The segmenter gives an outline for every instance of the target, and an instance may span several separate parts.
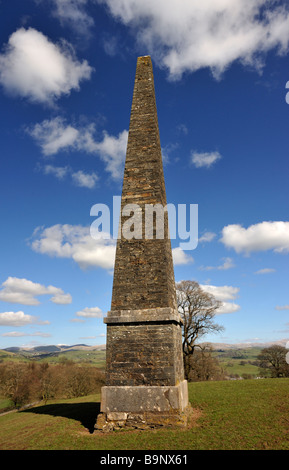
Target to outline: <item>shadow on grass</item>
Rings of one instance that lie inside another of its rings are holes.
[[[36,407],[21,411],[21,413],[26,413],[45,414],[53,416],[58,416],[79,421],[90,433],[94,433],[94,425],[95,425],[97,416],[100,412],[100,403],[94,402],[89,402],[87,403],[61,403],[45,405]]]

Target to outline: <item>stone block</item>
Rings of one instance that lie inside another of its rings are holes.
[[[101,401],[101,412],[106,413],[107,416],[123,416],[127,413],[161,412],[172,412],[178,410],[183,411],[188,405],[187,383],[185,380],[175,386],[103,386],[101,392],[102,396]]]

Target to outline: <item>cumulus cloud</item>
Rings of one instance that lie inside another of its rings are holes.
[[[40,32],[32,28],[27,29],[20,28],[10,36],[8,43],[4,51],[0,56],[0,82],[6,91],[14,95],[26,98],[33,102],[51,105],[62,95],[67,95],[73,90],[79,90],[80,81],[90,78],[93,69],[91,68],[86,60],[81,62],[76,59],[72,46],[64,42],[58,45],[54,44],[44,35]]]
[[[259,69],[262,65],[264,54],[277,47],[279,53],[283,53],[288,49],[289,31],[289,16],[288,5],[274,0],[205,0],[201,2],[197,0],[147,0],[143,2],[135,0],[97,0],[101,3],[106,4],[113,17],[131,28],[139,43],[156,56],[161,65],[167,67],[173,79],[179,78],[186,71],[192,72],[208,66],[217,78],[234,62],[238,60],[245,64],[249,64]]]
[[[109,270],[113,268],[115,256],[116,242],[111,238],[103,238],[95,239],[90,236],[90,228],[78,225],[58,224],[47,228],[40,227],[35,230],[30,243],[31,248],[36,252],[59,258],[69,258],[75,261],[82,269],[100,267]]]
[[[239,288],[231,286],[222,286],[206,285],[199,285],[204,291],[214,296],[217,300],[221,302],[221,306],[217,309],[216,314],[223,314],[234,313],[240,310],[241,307],[237,304],[230,300],[235,300],[239,292]]]
[[[95,127],[92,123],[80,128],[68,124],[62,117],[58,116],[52,119],[44,121],[28,128],[26,130],[41,148],[43,155],[48,156],[54,155],[61,151],[82,151],[91,154],[98,155],[105,165],[106,171],[110,173],[113,179],[119,179],[122,175],[127,145],[128,131],[124,130],[116,136],[109,135],[105,130],[101,139],[97,140],[95,136]]]
[[[238,253],[244,252],[244,253],[249,254],[250,252],[272,250],[279,253],[287,253],[289,250],[289,222],[279,221],[274,222],[263,222],[250,226],[246,229],[240,225],[236,224],[225,226],[222,231],[222,237],[220,241],[228,248],[233,248]]]
[[[78,171],[72,174],[72,179],[77,186],[82,187],[90,188],[90,189],[94,188],[96,183],[98,180],[98,176],[93,172],[89,174],[81,170]]]
[[[177,248],[173,248],[172,251],[173,261],[174,265],[180,265],[189,264],[194,262],[194,260],[191,256],[186,253],[185,253],[183,249],[179,247],[175,247]]]
[[[24,278],[8,277],[7,280],[2,283],[2,287],[0,291],[0,300],[5,302],[16,303],[27,305],[40,305],[40,301],[35,297],[43,295],[52,295],[50,300],[54,303],[59,304],[70,304],[72,300],[71,295],[64,293],[62,289],[52,286],[45,286],[41,284],[33,282]]]
[[[103,313],[100,308],[96,307],[90,307],[92,308],[87,307],[77,312],[76,311],[76,315],[81,317],[92,318],[101,318],[103,317]]]
[[[240,310],[241,306],[233,302],[222,302],[222,305],[218,308],[216,313],[219,314],[225,314],[234,313]]]
[[[220,153],[216,151],[217,152],[205,153],[192,152],[191,157],[191,161],[193,165],[197,168],[209,168],[219,160],[221,159],[221,157]]]
[[[33,316],[25,314],[24,313],[23,311],[19,311],[15,312],[11,311],[6,312],[0,313],[0,325],[3,326],[13,326],[18,327],[24,326],[37,322],[37,318]]]
[[[282,306],[276,306],[275,309],[278,310],[289,310],[289,305],[286,305]]]
[[[221,301],[234,300],[238,294],[239,292],[239,288],[231,286],[218,286],[210,285],[204,284],[206,285],[201,285],[201,288],[206,292],[213,295],[217,300]]]
[[[41,148],[43,155],[50,156],[55,154],[64,149],[74,148],[77,149],[77,142],[79,138],[79,131],[75,127],[66,124],[64,119],[58,116],[50,120],[46,120],[31,127],[26,129],[26,130],[35,140]]]

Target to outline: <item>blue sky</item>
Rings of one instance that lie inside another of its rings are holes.
[[[152,1],[118,0],[14,0],[0,3],[0,22],[1,194],[0,347],[48,344],[105,344],[103,317],[110,308],[115,244],[113,240],[96,241],[91,238],[89,228],[94,219],[90,214],[91,207],[99,202],[112,208],[113,196],[120,196],[137,56],[152,55],[156,95],[168,203],[176,204],[198,204],[198,244],[195,250],[181,251],[179,239],[172,240],[176,280],[193,279],[224,303],[215,320],[225,328],[224,333],[204,338],[209,341],[232,343],[289,340],[289,296],[288,285],[289,219],[288,162],[289,140],[289,104],[285,101],[289,83],[289,7],[286,1],[244,0],[206,0],[202,2],[181,0]]]

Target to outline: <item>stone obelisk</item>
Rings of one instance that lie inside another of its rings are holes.
[[[169,236],[167,211],[163,210],[163,231],[157,234],[156,212],[149,220],[150,209],[158,207],[165,208],[167,204],[155,96],[152,62],[149,56],[137,58],[137,63],[130,122],[122,192],[119,236],[116,252],[111,309],[104,320],[107,326],[106,367],[106,384],[102,389],[101,410],[96,427],[110,429],[120,426],[150,426],[184,424],[188,404],[187,383],[184,379],[183,367],[181,321],[177,308],[171,244]]]

